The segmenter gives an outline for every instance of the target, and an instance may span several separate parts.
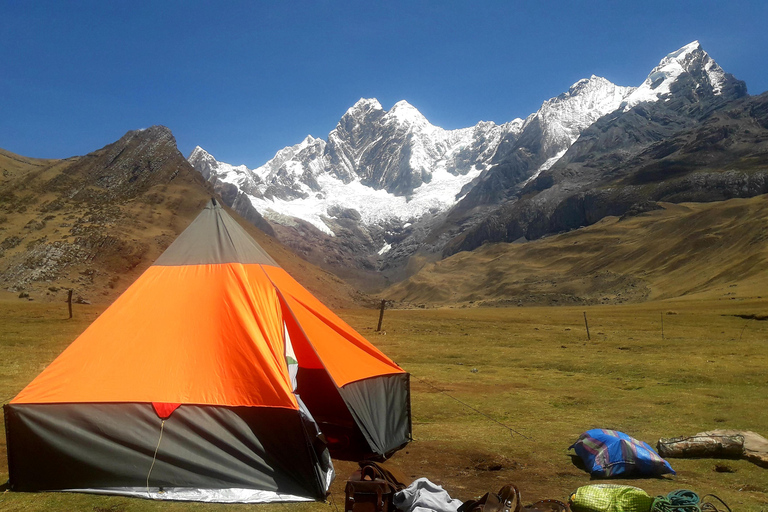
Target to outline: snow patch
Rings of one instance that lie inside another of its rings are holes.
[[[534,180],[543,172],[549,169],[567,152],[567,148],[559,152],[554,156],[546,160],[534,173],[534,174],[524,181],[521,187],[523,187],[530,182]]]
[[[718,95],[722,94],[722,88],[726,80],[726,74],[722,69],[701,47],[698,41],[694,41],[676,51],[669,54],[660,61],[659,65],[654,68],[640,87],[631,95],[627,99],[623,107],[623,111],[627,111],[641,103],[648,102],[656,102],[669,96],[671,92],[671,87],[683,74],[703,70],[714,94]]]

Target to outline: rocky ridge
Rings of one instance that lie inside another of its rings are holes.
[[[443,255],[472,249],[489,241],[512,241],[523,238],[528,240],[592,224],[605,217],[639,213],[655,208],[656,201],[709,201],[752,196],[767,192],[764,183],[766,179],[765,110],[766,94],[755,97],[747,96],[745,84],[724,72],[706,55],[696,42],[666,57],[643,84],[654,83],[660,93],[627,109],[626,105],[589,126],[556,163],[509,197],[477,224],[464,231],[446,245]],[[636,90],[628,101],[636,102]]]
[[[65,300],[68,290],[73,290],[75,301],[107,302],[114,299],[147,268],[194,218],[214,193],[211,187],[178,150],[172,133],[165,127],[155,126],[147,129],[128,132],[120,140],[88,155],[60,160],[33,159],[0,150],[0,287],[26,300]],[[351,305],[365,299],[336,278],[299,259],[252,224],[269,226],[254,209],[250,223],[240,218],[241,223],[283,267],[331,306]]]
[[[376,99],[362,99],[348,110],[326,140],[309,136],[299,144],[282,149],[271,161],[254,170],[221,162],[198,146],[187,160],[225,197],[243,201],[243,195],[272,225],[278,237],[308,259],[349,277],[350,267],[364,272],[400,272],[414,253],[458,202],[474,207],[497,203],[509,188],[520,184],[552,165],[587,126],[606,113],[615,110],[634,89],[616,86],[603,78],[592,76],[573,85],[567,92],[544,103],[541,109],[524,120],[519,119],[500,125],[486,121],[460,130],[445,130],[430,124],[418,110],[403,100],[386,112]],[[525,162],[505,175],[491,170],[513,157]]]

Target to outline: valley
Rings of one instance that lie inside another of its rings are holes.
[[[768,363],[768,322],[764,321],[768,300],[737,297],[692,297],[635,304],[573,307],[449,308],[386,311],[383,334],[374,333],[379,312],[372,308],[340,310],[341,317],[412,374],[413,442],[389,461],[411,478],[425,477],[443,486],[453,497],[465,500],[513,482],[520,487],[525,504],[543,498],[564,499],[579,486],[598,483],[573,463],[567,447],[585,430],[596,427],[619,429],[655,446],[658,439],[718,428],[753,430],[764,435],[768,408],[764,407],[768,383],[764,369]],[[103,306],[76,304],[74,320],[66,320],[66,305],[11,300],[0,300],[0,395],[6,403],[103,311]],[[768,506],[768,483],[764,469],[742,459],[670,459],[677,477],[621,480],[622,484],[639,486],[653,496],[683,487],[701,494],[715,493],[740,512],[759,512]],[[252,510],[252,505],[159,502],[132,498],[71,493],[0,493],[0,510],[82,510],[126,512],[162,510]],[[352,462],[334,461],[337,474],[328,503],[260,505],[266,510],[324,511],[342,507],[345,479],[357,466]],[[0,481],[6,481],[5,437],[0,429]],[[591,339],[587,339],[583,313],[588,317]],[[475,408],[481,415],[456,400]]]

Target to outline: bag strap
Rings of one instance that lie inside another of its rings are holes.
[[[397,491],[402,490],[408,486],[405,482],[409,480],[400,470],[374,461],[359,461],[361,475],[363,479],[367,478],[372,480],[377,478],[385,480]]]
[[[502,508],[502,512],[521,512],[522,506],[521,493],[515,484],[508,484],[500,489],[498,495]]]

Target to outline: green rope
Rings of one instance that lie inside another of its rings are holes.
[[[696,493],[690,490],[680,489],[671,492],[666,496],[657,496],[654,500],[651,508],[651,512],[702,512],[699,506],[700,498]]]

